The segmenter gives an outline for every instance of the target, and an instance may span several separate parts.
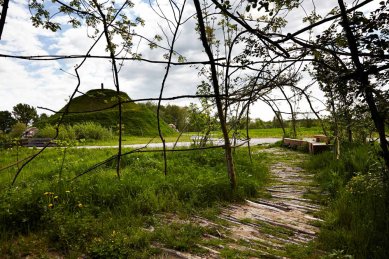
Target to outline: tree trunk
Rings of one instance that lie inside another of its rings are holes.
[[[1,38],[5,24],[7,13],[8,8],[9,0],[4,0],[1,14],[0,19],[0,41],[1,39]]]
[[[348,122],[348,124],[346,128],[348,138],[348,142],[351,143],[353,142],[353,138],[351,126]]]
[[[115,87],[118,101],[118,117],[119,129],[118,148],[116,168],[116,172],[119,179],[120,179],[121,170],[122,148],[122,133],[123,129],[122,106],[122,102],[120,94],[119,75],[118,69],[117,67],[115,53],[113,48],[113,44],[109,34],[109,27],[108,22],[105,15],[100,6],[97,0],[93,0],[94,3],[102,19],[104,30],[104,34],[106,39],[107,45],[108,50],[109,50],[112,67],[114,82]]]
[[[231,188],[234,189],[236,188],[236,179],[235,170],[230,139],[229,139],[225,116],[223,110],[223,106],[220,94],[219,84],[217,74],[215,62],[206,34],[203,16],[199,0],[194,0],[198,22],[201,40],[205,51],[210,61],[211,73],[212,82],[218,114],[219,119],[222,131],[225,144],[224,143],[226,161],[227,165],[227,171],[230,182]]]
[[[330,101],[331,108],[333,117],[334,117],[334,126],[335,146],[335,151],[336,159],[339,160],[340,156],[340,143],[339,130],[339,126],[338,119],[336,111],[332,89],[329,89]]]
[[[376,128],[378,132],[380,141],[380,145],[382,150],[382,155],[384,159],[386,166],[387,171],[389,171],[389,157],[388,142],[386,138],[385,129],[385,123],[384,119],[380,114],[375,103],[373,94],[370,88],[369,87],[365,87],[365,94],[366,100],[368,104],[370,112]],[[384,174],[384,180],[387,184],[388,183],[389,177],[387,174]]]

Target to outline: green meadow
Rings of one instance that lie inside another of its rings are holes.
[[[267,129],[249,129],[249,138],[283,138],[283,132],[281,128],[269,128]],[[122,140],[124,145],[137,144],[158,143],[162,143],[160,137],[156,135],[146,137],[138,136],[129,135],[124,135]],[[196,136],[202,136],[202,132],[186,132],[182,134],[175,133],[164,135],[165,142],[192,142],[191,137]],[[321,127],[304,128],[306,127],[299,127],[297,131],[298,135],[298,138],[305,138],[312,137],[318,134],[323,134]],[[88,140],[84,142],[78,144],[107,146],[114,145],[118,145],[117,139],[113,136],[108,139],[96,140]],[[210,138],[222,138],[221,132],[217,131],[212,131]],[[245,138],[247,134],[245,130],[240,130],[238,138]],[[231,132],[230,134],[231,138],[233,135]]]
[[[200,254],[205,251],[191,245],[206,233],[214,233],[218,229],[190,224],[185,219],[198,215],[207,218],[214,218],[221,206],[226,203],[243,201],[247,197],[258,196],[268,177],[265,153],[254,153],[252,163],[247,154],[247,149],[243,148],[235,151],[238,186],[235,191],[231,191],[224,163],[224,154],[222,149],[168,153],[168,169],[166,177],[164,173],[162,156],[160,152],[146,153],[134,153],[123,158],[121,166],[121,176],[118,180],[115,169],[115,160],[107,163],[77,178],[81,174],[97,163],[102,161],[115,154],[115,149],[101,149],[94,150],[65,148],[50,148],[26,166],[17,179],[15,185],[10,186],[18,166],[0,171],[0,254],[9,258],[19,258],[27,255],[36,258],[50,258],[58,255],[68,258],[76,258],[83,255],[93,258],[147,258],[160,253],[159,245],[181,251],[193,251]],[[25,148],[1,150],[0,169],[32,154],[38,150]]]

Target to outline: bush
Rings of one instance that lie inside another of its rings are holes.
[[[60,126],[57,139],[60,140],[74,140],[76,139],[76,135],[74,130],[71,126],[67,125],[63,125],[65,126]],[[40,129],[36,135],[36,137],[50,138],[54,138],[56,135],[56,127],[51,125],[46,125],[44,128]]]
[[[9,133],[11,138],[20,138],[25,130],[26,130],[27,126],[23,123],[20,122],[16,123],[16,124],[12,126],[11,132]]]
[[[40,128],[36,135],[36,137],[43,137],[50,138],[54,138],[56,134],[56,130],[54,126],[50,125],[46,125],[42,128]]]
[[[77,139],[96,140],[108,140],[113,138],[113,136],[112,131],[103,127],[99,124],[94,122],[86,122],[82,123],[76,124],[73,127]]]
[[[331,197],[335,197],[340,190],[345,186],[352,177],[357,175],[357,173],[368,172],[371,165],[377,162],[377,156],[375,150],[371,146],[365,145],[347,145],[342,147],[342,152],[339,160],[335,160],[335,154],[331,152],[326,152],[311,157],[310,161],[307,162],[305,166],[312,171],[316,171],[315,179],[319,182],[322,189],[330,193]]]
[[[13,146],[13,142],[11,136],[10,138],[9,134],[0,133],[0,148],[6,148],[11,147]]]
[[[80,123],[73,126],[69,125],[60,126],[58,138],[60,140],[78,140],[82,139],[91,140],[108,140],[113,138],[112,131],[105,128],[100,125],[100,124],[92,122],[87,122],[83,123]],[[47,137],[51,138],[55,137],[56,133],[56,127],[51,125],[47,125],[38,131],[37,137]]]
[[[43,220],[46,224],[45,231],[51,242],[56,244],[56,248],[67,252],[72,251],[77,251],[81,249],[85,249],[85,245],[91,241],[93,237],[95,237],[100,233],[96,232],[96,228],[93,217],[87,214],[85,215],[81,212],[68,213],[60,208],[54,208],[49,211],[44,215]]]
[[[387,227],[389,223],[385,206],[385,198],[381,175],[377,171],[366,174],[362,174],[352,177],[344,189],[342,189],[334,202],[330,207],[326,214],[327,221],[320,235],[320,239],[328,249],[343,250],[348,254],[352,254],[356,258],[389,258],[389,252],[386,247],[389,247],[389,231]]]

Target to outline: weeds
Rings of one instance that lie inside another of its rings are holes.
[[[266,154],[255,154],[251,165],[245,149],[238,149],[235,154],[238,177],[238,188],[232,193],[225,171],[223,151],[215,150],[169,154],[168,161],[169,169],[166,178],[163,173],[163,161],[160,153],[150,153],[134,154],[123,159],[123,173],[120,181],[116,178],[114,169],[108,164],[74,181],[69,181],[76,175],[95,163],[113,154],[116,150],[94,150],[68,149],[62,172],[63,181],[58,181],[62,158],[60,148],[52,148],[32,162],[21,175],[14,187],[9,186],[15,169],[4,170],[0,175],[0,254],[18,256],[25,252],[21,247],[13,245],[23,239],[29,242],[25,249],[33,251],[37,256],[40,252],[33,249],[31,244],[43,236],[45,237],[42,245],[66,256],[86,254],[91,257],[130,258],[147,258],[159,251],[151,245],[156,242],[178,250],[202,252],[200,248],[192,248],[193,240],[200,239],[209,229],[179,222],[167,222],[161,215],[167,213],[175,215],[205,215],[211,218],[218,210],[218,206],[224,202],[241,201],[250,196],[256,196],[267,178],[267,171],[264,163]],[[5,150],[0,158],[0,166],[16,161],[16,150]],[[29,156],[34,150],[22,148],[19,152],[20,157]]]
[[[323,191],[330,194],[329,208],[325,212],[325,223],[322,228],[319,237],[319,246],[331,252],[329,258],[351,258],[350,256],[357,258],[388,258],[389,236],[389,219],[385,201],[385,189],[382,182],[382,176],[384,168],[378,159],[374,146],[361,145],[359,146],[354,145],[345,147],[340,160],[335,160],[333,154],[329,153],[325,153],[312,157],[311,161],[306,165],[309,169],[316,171],[316,179]]]

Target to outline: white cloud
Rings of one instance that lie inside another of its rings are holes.
[[[43,106],[54,109],[59,109],[65,104],[65,100],[73,92],[77,82],[76,78],[60,71],[62,69],[74,75],[74,67],[81,62],[81,58],[63,61],[37,61],[31,62],[0,58],[0,110],[10,110],[18,103],[27,103],[34,106]],[[60,54],[58,55],[85,54],[94,41],[87,36],[88,31],[86,27],[74,29],[67,26],[55,33],[32,26],[28,9],[24,0],[11,1],[3,36],[0,45],[0,52],[6,54],[33,55]],[[165,65],[134,61],[125,61],[120,76],[121,89],[126,92],[133,98],[158,97],[163,76],[165,72]],[[110,60],[102,59],[88,59],[79,71],[81,78],[80,91],[86,92],[87,90],[100,87],[100,83],[104,83],[106,88],[113,88]],[[173,66],[167,80],[164,96],[171,96],[195,93],[197,84],[203,79],[198,77],[198,71],[193,67]],[[180,35],[176,44],[177,51],[184,55],[190,61],[206,60],[199,37],[195,31],[195,19],[191,18],[180,30]],[[165,21],[161,20],[150,7],[148,3],[142,0],[134,0],[135,7],[127,13],[133,17],[140,16],[146,21],[146,26],[134,28],[137,32],[151,39],[157,34],[162,35],[160,26],[172,37]],[[159,50],[149,50],[148,41],[142,40],[139,49],[145,58],[162,60],[162,55],[167,51]],[[302,19],[305,14],[300,11],[293,11],[288,14],[289,25],[286,30],[295,30],[306,25],[302,23]],[[273,115],[270,109],[262,104],[255,104],[252,109],[252,117],[260,116],[265,119],[271,119]],[[332,6],[336,5],[336,1],[316,1],[317,11],[324,16]],[[103,37],[91,53],[98,55],[108,55],[105,51],[105,40]],[[191,2],[187,2],[184,15],[185,19],[193,14],[195,10]],[[161,7],[167,14],[171,13],[170,6],[167,1],[159,1]],[[304,7],[309,13],[312,9],[311,1],[304,1]],[[66,22],[66,16],[60,16],[55,19],[60,22]],[[195,100],[179,100],[179,104],[187,104]],[[166,38],[160,44],[168,48]],[[136,49],[139,40],[135,39],[134,44]],[[300,105],[303,110],[304,105]]]

